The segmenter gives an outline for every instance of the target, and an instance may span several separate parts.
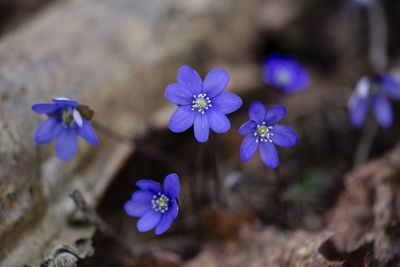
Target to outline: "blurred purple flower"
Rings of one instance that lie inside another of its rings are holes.
[[[40,103],[32,106],[33,111],[39,114],[45,114],[49,117],[41,123],[36,130],[34,136],[34,141],[38,144],[47,144],[56,139],[55,151],[57,156],[60,160],[69,160],[74,156],[77,150],[77,136],[79,135],[88,142],[94,145],[98,144],[97,136],[94,130],[88,121],[82,115],[78,109],[80,105],[77,101],[62,97],[52,99],[52,103]]]
[[[180,192],[180,183],[177,174],[173,173],[166,176],[162,186],[158,183],[151,180],[140,180],[135,184],[141,189],[134,192],[130,200],[125,203],[124,208],[126,213],[130,216],[140,218],[137,223],[137,230],[140,232],[146,232],[155,228],[155,234],[159,235],[162,234],[169,229],[173,222],[177,218],[178,212],[178,199]]]
[[[202,143],[208,140],[210,127],[215,133],[226,133],[230,128],[230,122],[226,115],[235,111],[242,105],[242,99],[233,93],[224,91],[230,79],[229,75],[225,70],[220,68],[210,71],[205,78],[203,82],[197,72],[193,69],[187,66],[181,66],[178,71],[177,79],[177,83],[169,84],[166,89],[165,96],[168,100],[177,105],[178,107],[170,118],[168,126],[171,131],[177,133],[184,132],[194,124],[194,134],[197,141]]]
[[[400,100],[400,81],[393,74],[383,74],[371,78],[364,76],[356,83],[355,89],[349,101],[349,107],[350,119],[353,126],[360,127],[364,124],[370,109],[371,109],[376,120],[379,125],[384,128],[390,128],[393,122],[393,110],[390,101],[390,97],[396,100]]]
[[[286,108],[280,105],[273,106],[268,111],[265,105],[258,101],[254,101],[250,106],[249,111],[249,116],[250,120],[243,124],[239,130],[239,133],[245,137],[241,145],[240,152],[242,160],[247,161],[254,155],[258,147],[260,147],[260,155],[264,164],[270,168],[276,168],[279,164],[279,157],[275,145],[286,147],[294,146],[298,141],[298,137],[295,131],[289,127],[281,124],[276,124],[286,115]]]
[[[353,2],[359,5],[364,6],[370,6],[372,4],[373,0],[353,0]]]
[[[267,84],[274,87],[282,92],[287,93],[291,93],[303,90],[308,87],[310,82],[308,73],[306,69],[299,63],[293,58],[276,54],[273,54],[265,59],[263,63],[263,81]]]

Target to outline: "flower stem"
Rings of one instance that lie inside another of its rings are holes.
[[[219,171],[218,159],[217,150],[218,152],[217,146],[217,142],[214,140],[215,138],[211,133],[210,138],[210,143],[209,147],[210,147],[212,175],[212,176],[214,183],[214,190],[215,196],[217,203],[218,204],[223,206],[226,205],[226,197],[224,185],[221,177]]]
[[[121,143],[133,143],[134,141],[133,137],[124,135],[98,122],[94,120],[92,120],[91,123],[95,129],[96,129],[103,134],[111,139]]]
[[[387,32],[386,17],[382,2],[382,1],[373,0],[371,4],[368,9],[369,31],[369,62],[374,73],[380,73],[384,71],[387,67],[387,61],[388,63],[387,54]]]
[[[374,140],[378,130],[378,126],[374,121],[370,120],[368,120],[368,121],[362,132],[361,140],[360,140],[356,150],[353,162],[353,166],[357,166],[361,164],[366,162],[369,156],[373,143]]]
[[[202,204],[204,204],[206,196],[205,191],[204,174],[202,170],[203,170],[204,163],[205,145],[201,144],[198,147],[198,149],[196,154],[194,167],[192,176],[194,179],[193,183],[190,184],[191,193],[193,201],[193,205],[197,208]]]

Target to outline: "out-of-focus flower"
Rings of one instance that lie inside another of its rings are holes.
[[[278,105],[271,107],[268,111],[265,105],[258,101],[254,101],[250,106],[249,111],[249,116],[250,120],[243,124],[239,130],[239,133],[245,137],[241,145],[240,152],[242,160],[247,161],[254,155],[258,147],[260,148],[260,155],[264,164],[270,168],[276,168],[279,164],[279,157],[275,145],[286,147],[294,146],[298,141],[298,137],[295,131],[289,127],[281,124],[277,124],[285,115],[287,111],[285,107]]]
[[[352,0],[353,2],[362,6],[370,6],[373,2],[375,0]]]
[[[371,78],[364,76],[356,83],[355,89],[349,101],[349,107],[350,119],[353,126],[357,127],[361,127],[364,123],[370,110],[372,110],[374,117],[379,125],[384,128],[390,128],[393,122],[393,110],[390,101],[390,97],[396,100],[400,100],[400,80],[392,74],[383,74]]]
[[[51,103],[41,103],[33,105],[32,110],[39,114],[44,114],[49,117],[41,123],[36,130],[34,136],[34,141],[38,144],[46,144],[51,142],[55,139],[56,143],[55,150],[57,157],[61,160],[69,160],[74,156],[77,150],[77,137],[78,135],[88,142],[94,145],[98,145],[98,139],[94,130],[88,121],[89,120],[88,116],[83,116],[80,110],[88,109],[87,106],[80,105],[77,101],[62,97],[58,98],[54,98]]]
[[[170,118],[168,126],[171,131],[177,133],[184,132],[194,124],[194,134],[197,141],[202,143],[208,140],[210,127],[215,133],[226,133],[230,128],[230,122],[226,115],[235,111],[242,105],[242,99],[233,93],[224,91],[230,79],[229,74],[225,70],[220,68],[210,71],[205,78],[203,82],[198,73],[193,69],[187,66],[181,66],[178,71],[177,78],[177,83],[169,84],[165,91],[165,97],[170,101],[178,106],[178,107]]]
[[[140,218],[137,223],[137,230],[140,232],[146,232],[155,229],[155,234],[159,235],[162,234],[169,229],[173,222],[177,218],[178,212],[178,199],[180,192],[180,183],[177,174],[173,173],[166,176],[162,186],[157,182],[150,180],[140,180],[135,184],[141,189],[134,192],[130,200],[125,203],[124,208],[126,213],[130,216]]]
[[[276,54],[273,54],[265,59],[263,63],[263,81],[267,84],[277,89],[282,92],[287,93],[291,93],[299,91],[306,89],[309,85],[309,75],[306,69],[298,62],[293,58]]]

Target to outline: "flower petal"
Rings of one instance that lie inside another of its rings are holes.
[[[379,77],[379,81],[378,81],[381,88],[391,97],[397,100],[400,100],[400,81],[398,76],[391,74],[384,74]]]
[[[172,198],[176,198],[179,196],[180,192],[180,184],[178,175],[176,173],[172,173],[172,174],[167,175],[164,180],[163,185],[164,192],[170,197]]]
[[[367,98],[369,94],[371,86],[371,81],[367,76],[363,76],[357,83],[355,86],[355,89],[354,94],[359,97],[362,98]]]
[[[203,143],[207,141],[209,136],[209,130],[210,128],[208,118],[206,114],[197,113],[195,117],[194,126],[194,134],[197,141]]]
[[[59,97],[57,98],[53,98],[52,101],[56,104],[61,107],[69,107],[76,108],[79,104],[79,102],[75,101],[65,97]]]
[[[168,124],[168,128],[173,132],[178,133],[186,131],[189,128],[193,125],[195,118],[195,112],[191,110],[191,106],[180,106],[182,107],[178,107],[172,115],[170,119]]]
[[[227,87],[228,83],[229,83],[230,77],[227,71],[221,68],[217,68],[209,72],[205,78],[203,85],[203,93],[206,93],[208,97],[212,98],[218,95]]]
[[[134,217],[140,217],[144,215],[148,210],[152,208],[150,202],[146,204],[143,204],[130,200],[124,204],[124,209],[127,214]]]
[[[75,131],[72,127],[68,127],[63,129],[62,130],[56,141],[56,153],[59,159],[64,161],[69,160],[74,156],[77,150],[77,135]]]
[[[210,127],[214,132],[219,133],[223,133],[227,132],[230,128],[231,125],[229,120],[228,120],[227,116],[219,112],[212,108],[206,112],[208,119]]]
[[[284,147],[289,147],[293,146],[297,143],[298,139],[298,137],[295,131],[291,128],[287,126],[280,124],[278,124],[273,127],[272,131],[273,135],[272,134],[271,138],[274,144]]]
[[[349,103],[349,113],[351,122],[353,126],[357,127],[361,127],[363,124],[366,118],[368,113],[369,101],[368,97],[360,97],[355,91],[351,97]]]
[[[257,138],[253,135],[247,135],[244,139],[241,144],[240,151],[241,158],[244,162],[249,160],[254,155],[257,150],[258,147],[258,143],[256,142]]]
[[[279,163],[279,159],[277,151],[274,144],[270,142],[262,142],[260,145],[260,155],[262,160],[264,164],[270,168],[274,169],[274,168],[278,167]]]
[[[255,101],[250,105],[249,112],[249,118],[257,123],[259,123],[263,122],[266,114],[267,110],[264,104],[259,101]]]
[[[172,199],[171,202],[172,203],[169,209],[171,210],[169,210],[173,216],[174,219],[176,219],[178,215],[179,211],[179,209],[178,204],[176,199]]]
[[[244,136],[249,134],[253,134],[256,130],[257,124],[255,121],[247,121],[240,127],[239,132],[240,134]]]
[[[150,205],[154,195],[156,195],[155,194],[149,191],[143,190],[136,190],[132,195],[130,200],[136,203],[138,203],[144,205]]]
[[[98,145],[99,143],[97,136],[94,130],[90,124],[86,119],[82,119],[82,127],[77,129],[80,136],[85,140],[93,145]]]
[[[228,114],[233,112],[240,108],[242,104],[243,103],[241,98],[237,95],[233,93],[224,91],[217,96],[211,100],[212,102],[213,107],[217,108],[219,111],[225,114]]]
[[[60,133],[62,129],[62,126],[58,119],[54,117],[47,119],[40,124],[36,130],[34,135],[34,139],[37,145],[38,144],[45,144],[50,142],[57,137]]]
[[[149,191],[159,193],[157,192],[162,192],[160,183],[156,182],[152,180],[143,179],[138,181],[137,180],[136,184],[140,189]]]
[[[32,110],[37,113],[40,114],[52,114],[57,112],[60,108],[58,105],[51,103],[40,103],[32,106]]]
[[[278,105],[271,107],[267,112],[265,117],[265,121],[267,125],[273,125],[280,121],[285,115],[286,115],[287,111],[285,107],[280,105]]]
[[[192,103],[192,100],[194,95],[194,91],[181,84],[177,83],[173,83],[168,85],[165,91],[165,97],[171,102],[178,105],[188,105]]]
[[[77,109],[74,109],[72,113],[74,120],[78,127],[81,128],[83,124],[83,120],[81,115]]]
[[[174,220],[174,219],[171,213],[169,212],[165,212],[167,213],[162,214],[162,216],[159,223],[158,224],[155,230],[155,234],[157,235],[161,235],[162,234],[170,228]]]
[[[157,212],[152,209],[150,209],[141,217],[137,223],[137,230],[140,232],[144,232],[152,230],[160,221],[161,217],[161,213]]]
[[[293,58],[276,54],[275,54],[268,57],[264,62],[263,79],[265,83],[275,87],[283,92],[288,93],[296,92],[305,89],[309,84],[309,76],[307,71],[298,61]]]
[[[373,105],[373,110],[375,118],[380,126],[384,128],[388,128],[392,126],[393,120],[393,111],[390,103],[387,98],[379,95],[377,97],[376,95]]]
[[[185,66],[181,66],[178,70],[177,81],[181,84],[188,88],[192,91],[192,94],[196,94],[197,95],[201,93],[203,84],[201,79],[198,73],[193,69],[189,67],[184,65]]]
[[[310,80],[309,75],[307,69],[300,65],[298,65],[294,72],[294,78],[293,83],[291,83],[289,87],[288,85],[285,91],[287,93],[291,93],[300,91],[306,89],[310,84]]]

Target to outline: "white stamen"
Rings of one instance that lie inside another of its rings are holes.
[[[257,125],[257,129],[255,130],[254,135],[257,139],[256,140],[257,143],[269,142],[273,142],[272,141],[271,137],[273,136],[272,130],[273,128],[273,126],[265,126],[266,124],[265,122],[261,122],[263,123]]]
[[[192,105],[192,109],[190,110],[196,110],[202,114],[204,114],[206,110],[208,110],[211,106],[212,108],[211,100],[205,93],[203,94],[195,95],[193,96]]]
[[[153,198],[151,202],[153,210],[154,210],[161,213],[165,213],[169,208],[169,198],[163,194],[159,192],[157,195],[153,195]]]

